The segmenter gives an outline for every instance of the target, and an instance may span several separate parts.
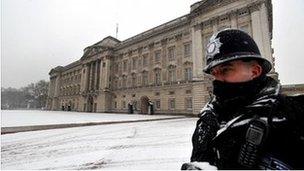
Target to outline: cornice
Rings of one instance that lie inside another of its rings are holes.
[[[119,50],[123,48],[150,38],[158,35],[169,31],[185,25],[190,23],[191,22],[189,21],[188,14],[183,16],[168,22],[154,28],[144,32],[135,36],[125,40],[121,42],[116,45],[115,50]]]
[[[120,93],[134,91],[134,93],[140,91],[145,91],[149,90],[154,91],[159,91],[161,87],[162,91],[166,91],[174,89],[187,88],[191,88],[194,82],[192,81],[176,81],[174,82],[169,82],[163,83],[159,85],[154,84],[144,85],[146,86],[140,85],[133,87],[123,87],[112,89],[111,88],[111,93]]]
[[[228,11],[226,13],[215,16],[214,16],[199,23],[197,23],[193,24],[194,29],[197,30],[202,29],[206,25],[212,24],[218,21],[220,18],[225,16],[236,17],[239,11],[248,10],[250,14],[261,9],[262,4],[265,3],[268,13],[269,28],[271,35],[272,33],[272,5],[271,0],[259,0],[257,1],[251,2],[247,5],[241,8],[236,9]],[[237,2],[239,0],[208,0],[199,7],[198,7],[193,11],[190,13],[189,18],[191,18],[192,23],[194,20],[195,22],[194,18],[217,8],[220,8],[228,4],[233,2]]]
[[[221,7],[234,2],[238,1],[240,0],[206,0],[205,2],[201,3],[198,7],[191,11],[189,16],[191,19],[196,17],[213,10]]]

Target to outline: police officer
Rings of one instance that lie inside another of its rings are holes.
[[[280,93],[280,84],[274,79],[265,75],[271,70],[272,66],[270,62],[261,56],[259,49],[253,39],[246,33],[240,30],[234,29],[225,29],[215,34],[211,37],[207,46],[206,57],[207,66],[204,68],[204,72],[214,77],[213,90],[214,98],[206,104],[200,113],[192,139],[193,149],[190,163],[183,164],[182,170],[203,169],[210,169],[215,167],[219,169],[304,169],[304,96],[285,96]]]

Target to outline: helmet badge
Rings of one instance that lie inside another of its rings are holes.
[[[220,38],[214,39],[211,38],[207,46],[207,54],[208,58],[213,58],[213,56],[219,53],[220,53],[220,48],[222,44],[220,41]]]

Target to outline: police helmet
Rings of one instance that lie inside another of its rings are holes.
[[[265,74],[269,72],[272,68],[272,64],[266,59],[262,57],[259,50],[257,45],[253,39],[249,35],[243,31],[236,29],[225,29],[218,32],[211,37],[207,45],[206,50],[206,66],[203,71],[208,74],[210,74],[212,68],[218,65],[235,60],[244,59],[249,59],[257,60],[261,66]]]

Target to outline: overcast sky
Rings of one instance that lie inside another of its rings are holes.
[[[81,58],[84,48],[93,44],[110,35],[115,37],[115,33],[116,23],[119,23],[118,39],[123,40],[164,23],[181,16],[190,13],[190,5],[199,0],[1,0],[1,87],[12,87],[19,88],[42,79],[47,80],[49,79],[48,73],[50,69],[59,65],[64,66]],[[273,15],[274,19],[273,42],[275,61],[276,62],[275,69],[279,74],[279,78],[282,84],[295,84],[304,83],[304,57],[301,51],[303,45],[304,19],[304,0],[273,0]]]

